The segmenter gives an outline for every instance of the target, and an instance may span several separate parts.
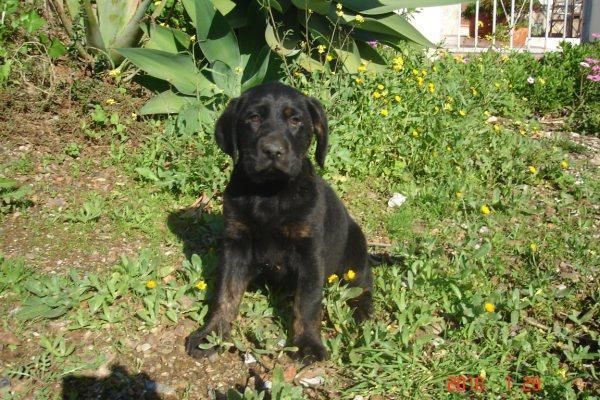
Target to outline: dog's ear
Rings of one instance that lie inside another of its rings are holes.
[[[225,110],[216,122],[215,131],[215,139],[220,149],[233,158],[234,164],[237,162],[238,153],[237,146],[237,134],[236,130],[237,116],[237,109],[239,98],[235,98],[230,101]]]
[[[313,130],[317,141],[317,145],[315,155],[316,160],[319,166],[324,167],[324,164],[328,148],[328,128],[327,119],[323,108],[321,104],[317,99],[308,96],[307,101],[307,105],[312,121]]]

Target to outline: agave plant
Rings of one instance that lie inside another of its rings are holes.
[[[151,0],[96,0],[94,4],[89,0],[50,0],[60,19],[65,30],[74,42],[81,56],[88,60],[92,59],[90,52],[99,51],[107,55],[114,66],[120,65],[124,58],[116,49],[124,47],[129,47],[137,45],[141,35],[140,23],[145,16]],[[80,13],[83,8],[84,14],[84,24],[86,36],[85,46],[79,42],[73,28],[74,23],[78,23]]]
[[[287,66],[292,59],[302,68],[310,72],[328,67],[354,73],[361,67],[376,70],[385,66],[385,61],[368,42],[376,41],[395,47],[403,41],[408,41],[424,46],[431,46],[430,42],[401,15],[395,10],[457,3],[461,0],[341,0],[337,2],[329,0],[251,0],[233,2],[229,0],[182,0],[186,12],[195,27],[195,39],[181,30],[153,25],[146,27],[149,40],[143,48],[125,48],[118,51],[149,75],[168,82],[172,88],[161,93],[144,106],[140,113],[176,113],[187,104],[202,102],[202,98],[211,97],[220,92],[232,97],[266,79],[270,67],[279,62]]]

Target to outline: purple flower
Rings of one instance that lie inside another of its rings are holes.
[[[586,58],[583,60],[592,65],[599,63],[599,60],[592,58]]]
[[[600,37],[600,33],[593,33],[591,34],[592,38],[594,38],[599,39]]]
[[[372,47],[375,48],[377,45],[378,41],[377,40],[374,40],[366,42]]]
[[[594,82],[600,82],[600,74],[598,75],[589,75],[588,74],[587,79]]]

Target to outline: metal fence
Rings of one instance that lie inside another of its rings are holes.
[[[456,38],[447,37],[445,47],[452,51],[467,52],[476,52],[485,50],[491,47],[504,48],[534,52],[544,52],[556,49],[559,43],[564,40],[579,43],[581,36],[583,5],[584,0],[477,0],[474,4],[461,6],[461,10],[459,14]],[[465,26],[468,22],[469,28],[469,33],[465,33]]]

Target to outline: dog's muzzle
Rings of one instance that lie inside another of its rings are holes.
[[[260,139],[257,144],[257,154],[255,168],[256,172],[261,172],[271,170],[278,170],[285,173],[289,173],[291,168],[291,158],[290,144],[283,138],[279,136],[267,136]]]

